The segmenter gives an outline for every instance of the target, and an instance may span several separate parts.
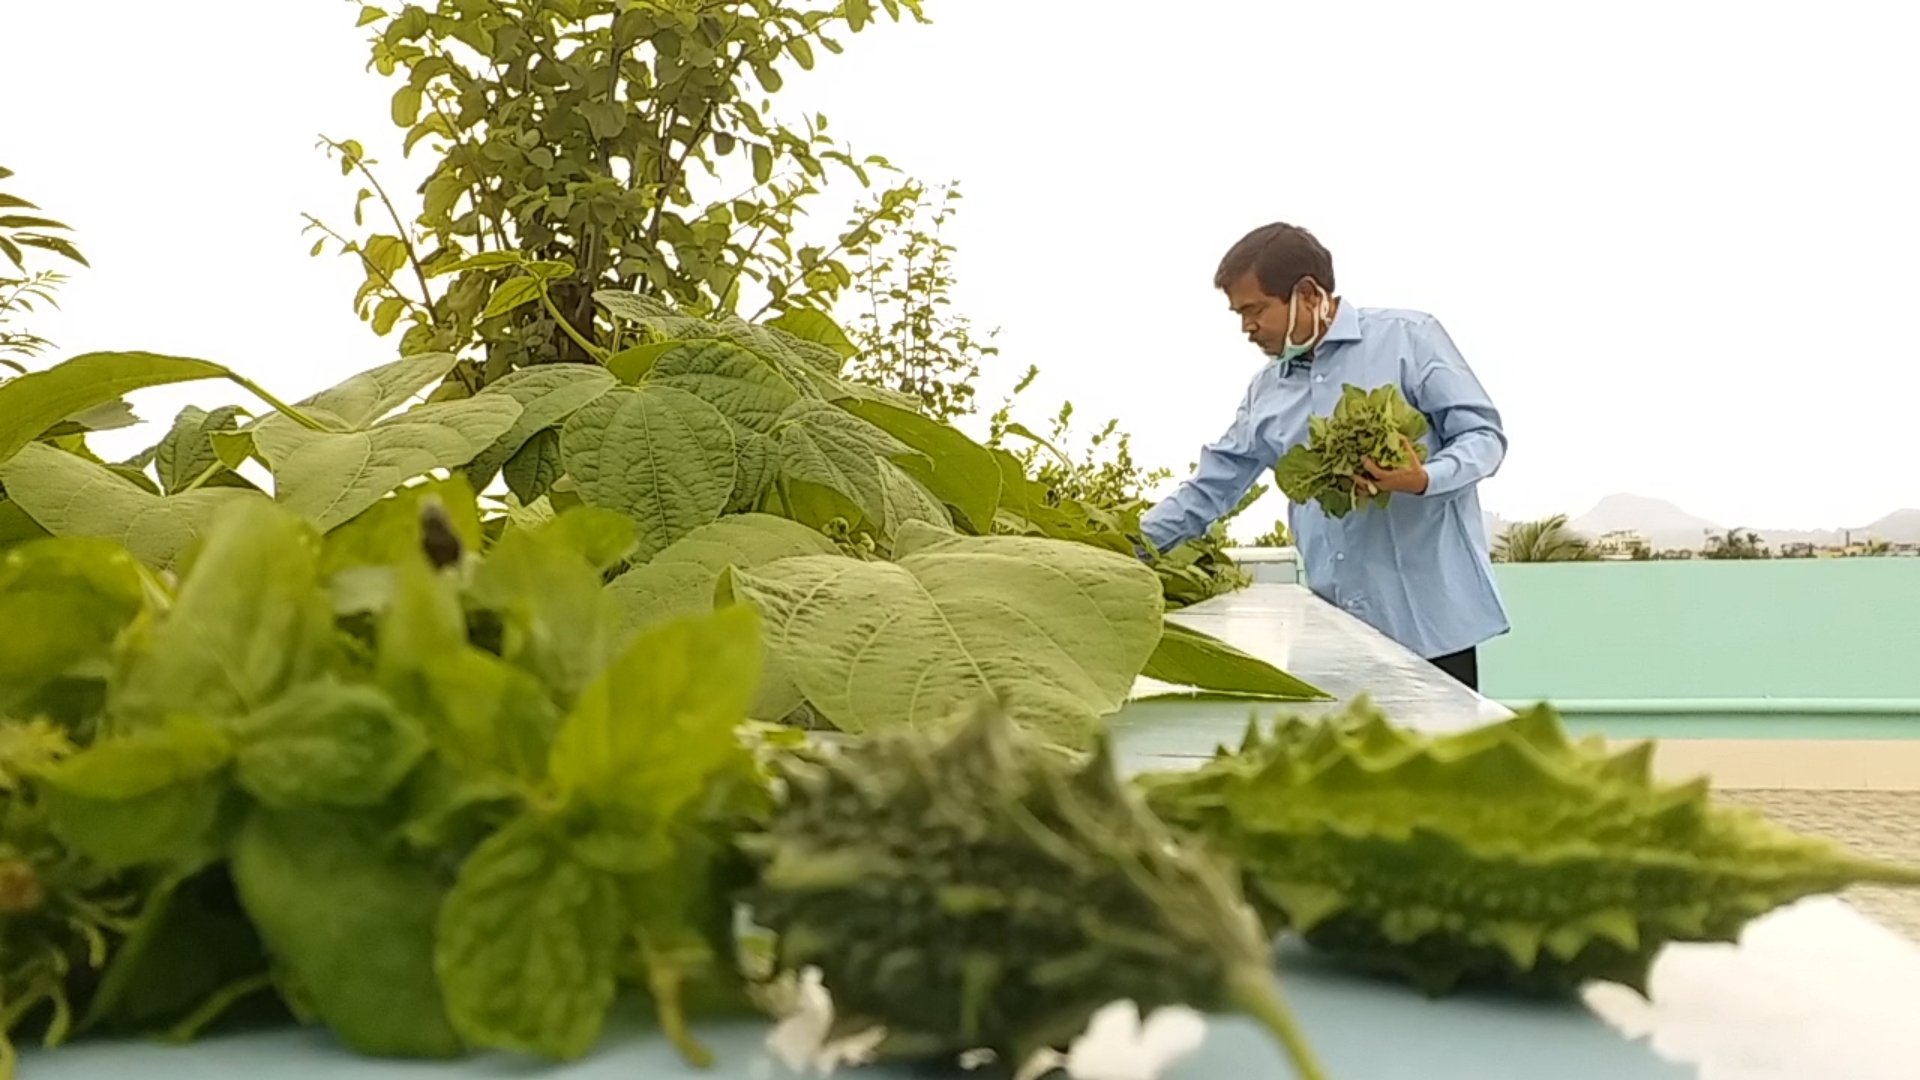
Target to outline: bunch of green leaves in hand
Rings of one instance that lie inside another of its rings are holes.
[[[1406,402],[1395,385],[1388,384],[1369,391],[1347,384],[1330,417],[1310,416],[1308,443],[1295,446],[1279,459],[1274,470],[1276,484],[1289,500],[1300,505],[1315,500],[1330,517],[1341,518],[1365,502],[1385,507],[1391,493],[1370,483],[1369,461],[1379,470],[1391,472],[1425,460],[1425,448],[1416,442],[1430,430],[1425,416]]]
[[[271,997],[364,1054],[443,1058],[488,1048],[572,1059],[591,1050],[623,980],[646,986],[666,1028],[691,1059],[703,1059],[680,1019],[680,986],[726,942],[716,879],[735,817],[758,814],[769,795],[741,723],[758,686],[762,647],[757,613],[743,606],[662,621],[629,635],[600,575],[636,545],[631,521],[590,507],[569,511],[536,528],[510,527],[480,559],[480,525],[470,489],[460,480],[411,487],[324,538],[309,523],[263,499],[228,507],[183,562],[177,593],[148,578],[153,597],[107,635],[32,623],[9,674],[37,662],[36,679],[80,670],[94,678],[94,694],[68,694],[69,721],[99,731],[91,746],[35,764],[26,781],[60,845],[92,866],[164,884],[174,903],[150,902],[103,976],[95,1012],[127,1011],[174,982],[180,957],[227,956],[224,980],[181,1006],[203,1023],[239,996]],[[117,556],[110,545],[56,539],[25,546],[7,557],[66,558],[98,577]],[[222,882],[236,920],[216,910]]]

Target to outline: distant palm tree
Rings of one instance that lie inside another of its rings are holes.
[[[1492,553],[1493,561],[1514,563],[1533,562],[1588,561],[1597,559],[1592,543],[1569,528],[1567,515],[1559,514],[1539,520],[1511,525],[1496,538]]]
[[[1722,534],[1709,536],[1703,554],[1705,558],[1718,560],[1769,559],[1772,555],[1758,534],[1749,530],[1735,527]]]

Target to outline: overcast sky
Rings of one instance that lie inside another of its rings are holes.
[[[1067,396],[1090,424],[1117,415],[1145,461],[1181,468],[1222,429],[1258,363],[1209,281],[1221,252],[1248,228],[1278,218],[1311,227],[1334,253],[1342,295],[1358,305],[1421,308],[1441,318],[1504,412],[1513,449],[1483,501],[1508,518],[1582,509],[1616,490],[1665,497],[1717,521],[1762,527],[1857,525],[1920,500],[1916,297],[1920,297],[1920,65],[1911,61],[1920,8],[1908,0],[1836,0],[1824,6],[1701,0],[1574,2],[1206,0],[1182,6],[1123,0],[926,0],[934,25],[864,32],[782,96],[789,114],[824,109],[838,134],[928,180],[959,179],[968,195],[958,226],[962,305],[980,327],[1001,327],[1002,365],[983,382],[987,403],[1028,363],[1040,364],[1033,419]],[[360,139],[393,164],[390,184],[408,190],[420,164],[401,163],[386,104],[393,85],[368,72],[353,5],[335,0],[0,2],[0,161],[20,174],[7,184],[74,226],[93,263],[63,294],[64,312],[37,325],[69,352],[136,347],[222,360],[295,398],[394,355],[349,309],[356,269],[340,258],[309,259],[301,211],[348,223],[353,188],[314,146],[317,133]],[[143,394],[140,412],[164,420],[180,403],[241,400],[219,387]],[[1257,532],[1280,510],[1271,500],[1247,524]]]

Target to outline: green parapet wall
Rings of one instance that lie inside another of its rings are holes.
[[[1482,650],[1482,692],[1509,705],[1549,698],[1561,706],[1573,728],[1625,738],[1920,738],[1920,558],[1501,565],[1496,571],[1515,629]]]

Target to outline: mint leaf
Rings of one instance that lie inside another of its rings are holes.
[[[123,548],[104,540],[76,539],[34,541],[8,551],[0,561],[0,625],[13,628],[0,654],[0,712],[48,684],[87,662],[104,675],[108,653],[117,636],[147,604],[147,589],[141,568]]]
[[[435,963],[455,1028],[472,1045],[572,1060],[586,1054],[597,1041],[616,991],[615,956],[621,940],[619,897],[613,879],[582,864],[569,853],[567,843],[541,820],[523,816],[488,839],[466,860],[437,920]]]
[[[131,649],[111,699],[111,717],[125,725],[149,724],[177,711],[224,720],[249,713],[314,675],[326,660],[334,635],[330,601],[318,584],[319,540],[307,523],[263,500],[249,499],[231,506],[217,518],[190,565],[173,608]]]
[[[71,847],[101,865],[112,868],[192,860],[215,827],[226,785],[220,774],[231,759],[233,746],[220,731],[201,721],[177,717],[162,727],[101,741],[87,749],[38,770],[39,796],[56,830]]]
[[[327,805],[348,807],[371,806],[383,801],[413,769],[428,747],[416,723],[396,709],[392,701],[375,687],[324,680],[303,685],[234,725],[233,730],[241,745],[236,761],[238,781],[253,797],[270,806]]]
[[[568,704],[602,670],[620,647],[620,612],[613,600],[605,592],[598,569],[580,552],[568,530],[555,530],[556,521],[536,530],[508,529],[477,569],[468,595],[473,604],[499,615],[503,636],[501,656],[540,678],[561,704]]]
[[[705,789],[711,775],[748,754],[736,731],[758,691],[762,648],[757,614],[748,608],[733,608],[712,614],[678,618],[641,632],[623,654],[582,695],[553,745],[550,772],[563,796],[634,811],[652,828],[662,828]]]
[[[432,868],[404,854],[360,818],[335,812],[257,810],[239,832],[231,858],[232,875],[246,911],[288,981],[336,1038],[354,1051],[372,1056],[444,1058],[458,1056],[464,1048],[449,1021],[433,963],[435,921],[446,893]]]

